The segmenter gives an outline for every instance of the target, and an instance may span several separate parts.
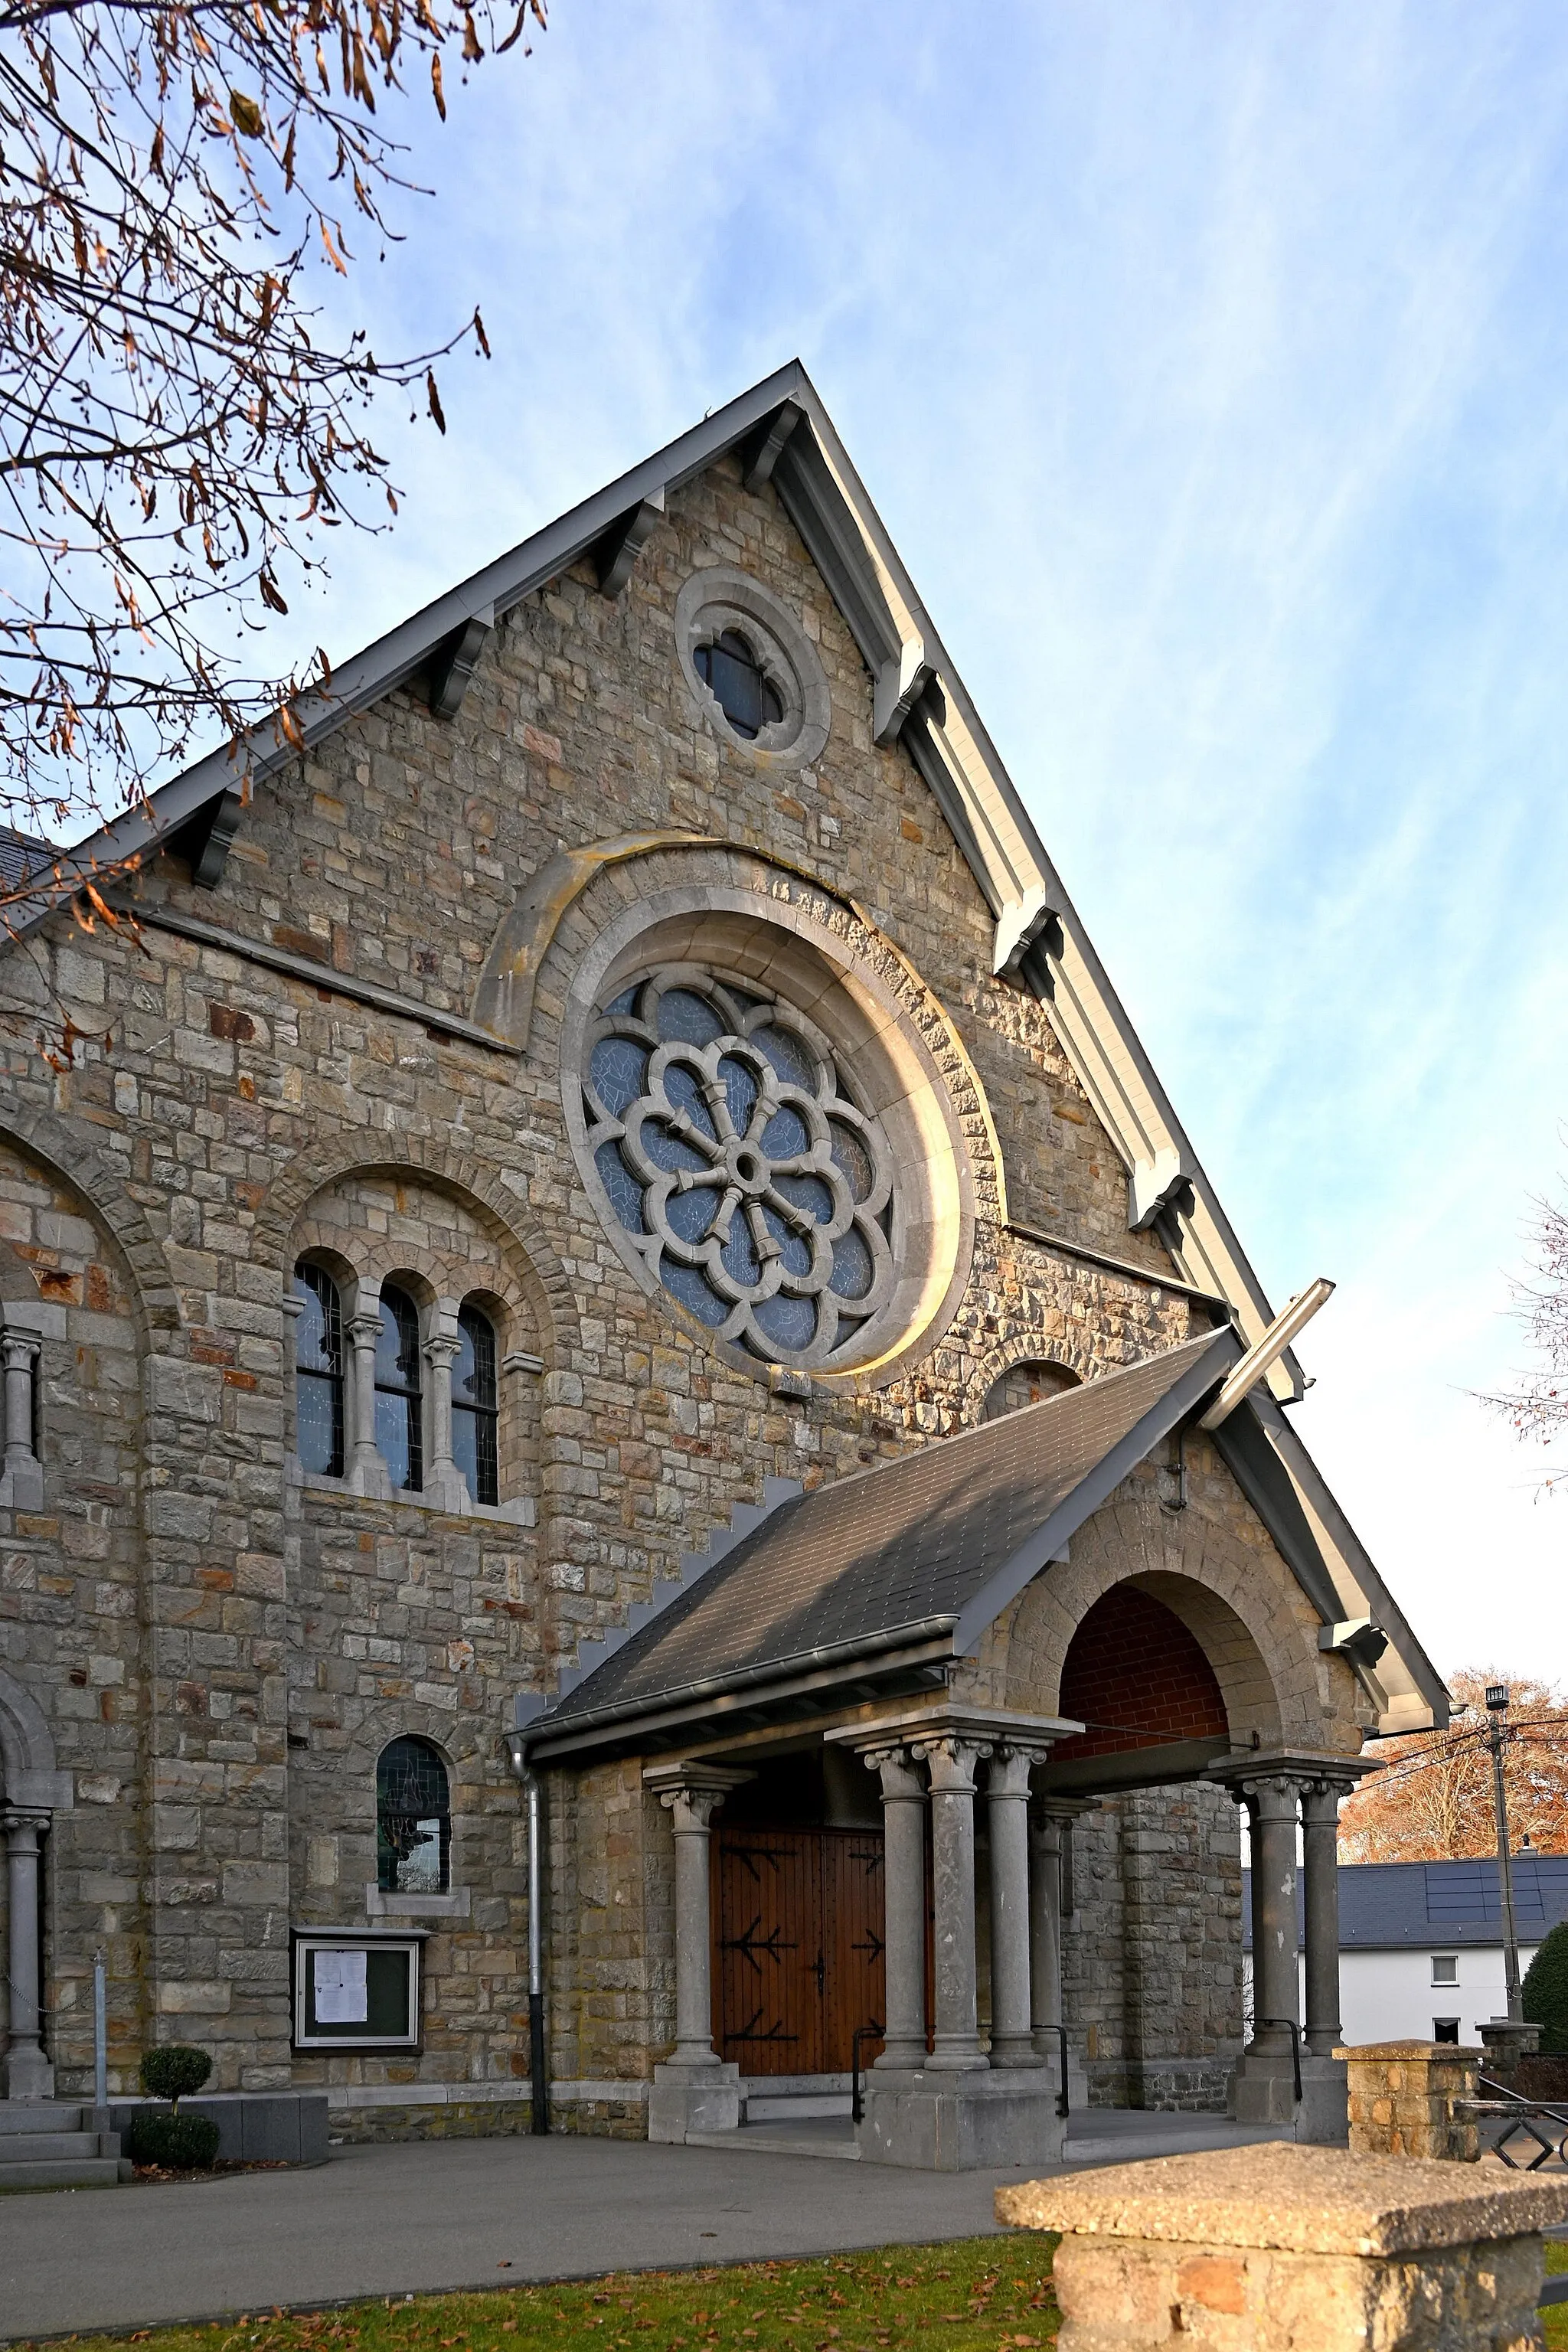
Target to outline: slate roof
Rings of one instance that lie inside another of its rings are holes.
[[[49,841],[26,835],[11,827],[0,825],[0,888],[8,892],[18,888],[35,874],[51,870],[56,852]]]
[[[537,1738],[608,1716],[638,1713],[696,1689],[803,1664],[826,1651],[850,1660],[858,1645],[882,1650],[898,1633],[951,1629],[960,1653],[1052,1556],[1158,1440],[1217,1383],[1241,1350],[1226,1326],[1148,1360],[784,1504],[536,1722]]]
[[[1477,1859],[1340,1866],[1341,1948],[1449,1950],[1501,1944],[1501,1911],[1496,1860]],[[1568,1915],[1568,1856],[1516,1854],[1513,1864],[1516,1921],[1521,1939],[1536,1941]],[[1249,1872],[1244,1899],[1245,1943],[1251,1948]]]

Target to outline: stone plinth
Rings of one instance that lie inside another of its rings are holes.
[[[1542,2029],[1539,2023],[1505,2018],[1495,2018],[1477,2027],[1485,2053],[1484,2063],[1490,2074],[1511,2072],[1522,2058],[1538,2053]]]
[[[681,2145],[690,2133],[731,2130],[739,2128],[743,2103],[738,2063],[715,2060],[707,2064],[661,2063],[656,2066],[649,2096],[647,2137],[652,2141]]]
[[[1057,2352],[1152,2352],[1194,2343],[1214,2352],[1522,2352],[1540,2342],[1535,2311],[1545,2269],[1541,2231],[1568,2219],[1568,2182],[1458,2173],[1448,2164],[1277,2143],[1121,2167],[996,2190],[995,2213],[1003,2224],[1062,2232],[1053,2272],[1064,2318]]]
[[[968,2072],[872,2068],[865,2079],[864,2113],[857,2136],[862,2161],[946,2171],[1059,2162],[1067,2126],[1057,2112],[1057,2096],[1047,2069],[993,2069],[983,2065]]]
[[[1476,2098],[1483,2053],[1474,2048],[1412,2040],[1347,2047],[1333,2053],[1347,2063],[1351,2150],[1362,2155],[1409,2157],[1476,2162],[1479,2155],[1479,2129],[1474,2117],[1456,2110],[1456,2102]]]

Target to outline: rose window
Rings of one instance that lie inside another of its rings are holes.
[[[826,1364],[846,1349],[892,1293],[893,1165],[888,1140],[823,1034],[793,1006],[702,968],[686,965],[659,969],[604,1004],[593,1027],[584,1093],[590,1152],[612,1211],[668,1293],[718,1335],[770,1361],[802,1366]]]

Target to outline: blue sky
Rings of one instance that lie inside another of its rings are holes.
[[[438,194],[400,207],[407,242],[353,282],[377,341],[413,346],[481,300],[496,357],[444,367],[447,439],[384,421],[408,499],[391,540],[334,546],[335,589],[323,613],[295,616],[340,656],[791,355],[805,359],[966,678],[1267,1285],[1279,1299],[1321,1271],[1342,1286],[1300,1350],[1317,1383],[1298,1421],[1441,1667],[1489,1661],[1568,1680],[1568,1497],[1538,1499],[1536,1464],[1468,1398],[1521,1360],[1506,1303],[1529,1199],[1568,1171],[1563,877],[1568,866],[1568,21],[1552,5],[984,1],[963,12],[769,0],[555,0],[548,36],[475,72],[443,131],[416,108],[416,167]]]

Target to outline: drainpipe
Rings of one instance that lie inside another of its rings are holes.
[[[537,1774],[529,1769],[523,1736],[515,1730],[507,1740],[512,1770],[525,1792],[528,1815],[529,1918],[528,1928],[530,2063],[531,2132],[536,2136],[546,2136],[550,2129],[543,1999],[543,1909],[541,1838],[541,1786]]]

